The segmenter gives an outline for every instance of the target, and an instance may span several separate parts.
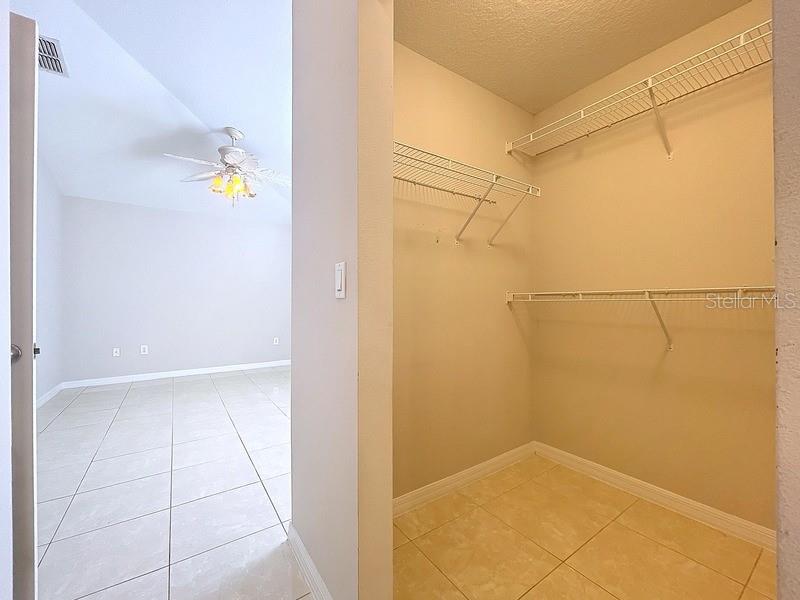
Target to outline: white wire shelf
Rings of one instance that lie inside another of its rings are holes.
[[[506,302],[510,307],[512,303],[547,302],[648,302],[652,308],[665,337],[668,351],[673,349],[672,337],[656,303],[667,302],[703,302],[726,308],[735,308],[744,306],[754,301],[759,301],[765,304],[774,304],[776,301],[775,286],[740,286],[734,287],[637,289],[633,290],[578,291],[525,292],[506,292]]]
[[[490,245],[523,201],[531,197],[541,197],[541,190],[536,186],[414,147],[394,141],[393,176],[397,181],[475,200],[475,207],[455,237],[458,243],[482,204],[497,204],[500,200],[517,198],[517,202],[511,209],[500,226],[487,241]]]
[[[605,129],[651,110],[655,113],[661,137],[667,152],[671,157],[672,151],[658,108],[672,101],[770,62],[773,58],[772,43],[772,21],[769,20],[653,75],[515,140],[506,143],[506,151],[519,150],[534,156],[544,153],[601,130]]]

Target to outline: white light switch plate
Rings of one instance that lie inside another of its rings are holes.
[[[340,262],[335,264],[335,296],[337,299],[342,298],[346,298],[346,262]]]

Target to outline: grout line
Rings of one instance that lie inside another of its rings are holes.
[[[41,564],[44,557],[44,555],[52,542],[45,544],[40,544],[37,546],[44,546],[44,550],[42,552],[41,556],[39,556],[37,562],[36,566],[38,570],[38,568]]]
[[[50,543],[58,542],[69,539],[81,536],[89,533],[93,533],[117,525],[157,514],[171,509],[169,507],[165,507],[145,513],[117,521],[64,537],[57,540],[53,539]],[[192,503],[246,487],[259,484],[259,481],[252,481],[252,482],[210,494],[177,504],[171,508],[181,507]],[[45,544],[39,544],[40,546]]]
[[[621,512],[613,519],[592,536],[583,544],[567,557],[562,564],[566,565],[598,587],[616,599],[618,597],[613,594],[598,582],[591,578],[586,574],[582,573],[577,567],[567,562],[571,558],[579,551],[593,540],[603,531],[618,520],[621,515],[628,510],[627,508]],[[631,506],[639,500],[637,499]]]
[[[288,532],[283,524],[282,516],[279,513],[272,498],[267,490],[266,486],[253,460],[249,450],[245,444],[231,416],[227,406],[212,377],[212,384],[217,392],[230,421],[239,439],[265,493],[278,519],[280,524],[284,531],[284,534],[288,536]],[[251,379],[246,374],[247,379]]]
[[[80,389],[80,390],[64,408],[59,411],[56,415],[45,427],[41,432],[37,432],[37,436],[46,431],[59,416],[61,416],[64,411],[72,405],[79,396],[83,393],[86,388],[85,387]],[[46,403],[40,407],[36,407],[36,412],[38,416],[39,409],[43,408],[47,403]]]
[[[450,518],[429,530],[414,537],[413,538],[404,532],[403,529],[396,524],[393,518],[393,525],[397,526],[410,542],[423,537],[445,526],[474,511],[483,508],[471,501],[472,506],[465,511]],[[410,513],[403,513],[403,515],[398,515],[395,519],[399,518],[399,517]]]
[[[166,446],[159,446],[131,452],[126,452],[122,454],[100,458],[93,458],[91,462],[93,463],[97,463],[105,461],[134,455],[155,450],[164,449],[170,447],[165,445]]]
[[[138,519],[155,515],[170,510],[166,507],[125,519],[116,522],[91,529],[67,536],[64,537],[57,540],[54,539],[51,544],[79,537],[88,534],[97,532],[114,526],[133,521]]]
[[[291,419],[290,414],[287,414],[277,403],[273,401],[268,392],[263,389],[260,384],[253,380],[248,373],[244,372],[248,379],[257,387],[260,392],[264,394],[269,402],[287,418]]]
[[[88,597],[92,595],[112,589],[118,586],[152,574],[162,570],[169,567],[168,565],[165,567],[161,567],[124,580],[109,586],[107,586],[98,590],[95,590],[83,595],[79,596],[74,600],[80,600]]]
[[[746,581],[739,597],[739,600],[743,597],[755,572],[755,570],[764,552],[764,548],[761,548],[759,553],[754,564]]]
[[[585,579],[598,588],[604,591],[608,596],[617,600],[622,600],[616,595],[612,593],[604,587],[588,577],[579,571],[573,566],[564,561],[556,569],[563,567],[575,572],[580,577]],[[538,586],[551,574],[555,571],[555,569],[546,576],[526,592],[526,594]]]
[[[154,473],[122,481],[89,489],[82,490],[79,488],[75,495],[80,495],[117,486],[136,481],[138,481],[152,477],[169,473],[168,469]],[[90,465],[94,464],[98,461],[94,461]]]
[[[96,421],[94,422],[77,424],[64,427],[54,427],[55,422],[62,416],[58,415],[45,429],[50,428],[47,433],[52,433],[62,431],[71,431],[78,428],[102,425],[105,419]],[[106,413],[110,413],[115,411],[114,407],[109,409],[104,409],[96,411],[89,411],[83,414],[99,413],[101,412]],[[45,432],[43,430],[40,434]]]
[[[687,555],[680,551],[670,547],[656,539],[652,538],[647,535],[620,522],[619,521],[618,525],[659,545],[697,564],[704,567],[709,570],[722,576],[739,585],[747,585],[727,575],[704,563],[699,560]],[[753,544],[754,547],[761,548],[757,545]]]
[[[186,561],[231,544],[274,528],[280,526],[280,522],[268,527],[264,527],[246,534],[222,543],[180,559],[171,564],[170,566],[179,564]]]
[[[622,511],[594,534],[590,538],[571,553],[564,560],[565,563],[571,558],[578,552],[587,545],[612,524],[617,522],[620,517],[631,507],[639,501],[638,497],[630,506]]]
[[[453,494],[459,494],[468,500],[473,504],[481,507],[498,498],[503,495],[531,482],[535,482],[535,480],[558,466],[564,466],[552,460],[553,464],[535,475],[493,497],[489,498],[482,503],[479,503],[469,496],[465,494],[462,490],[476,483],[501,472],[529,459],[534,455],[550,460],[543,456],[535,454],[523,457],[516,461],[489,473],[476,480],[464,484],[448,492],[429,500],[421,505],[394,516],[393,519],[420,509],[435,501]],[[547,487],[540,483],[536,482],[540,486]]]
[[[415,539],[419,538],[452,522],[465,515],[475,509],[482,508],[486,512],[494,516],[494,515],[484,508],[486,504],[522,486],[535,481],[536,478],[553,469],[556,465],[548,468],[529,479],[513,487],[502,493],[487,500],[483,504],[479,504],[470,497],[460,491],[471,484],[467,484],[416,508],[405,512],[392,518],[393,524],[396,519],[419,510],[441,499],[454,494],[460,495],[475,507],[457,515],[450,519],[423,533],[418,535]],[[491,473],[483,478],[489,477],[506,469],[522,461],[518,461]],[[410,541],[412,538],[401,529],[403,528],[398,527]],[[543,484],[536,484],[541,486]]]
[[[255,480],[248,483],[243,484],[223,490],[215,492],[190,500],[178,503],[173,506],[173,508],[181,507],[195,502],[209,498],[254,485],[258,485],[259,481]]]
[[[440,572],[443,577],[452,585],[454,589],[460,593],[464,598],[466,600],[467,598],[466,593],[439,567],[424,551],[419,545],[415,543],[415,540],[409,540],[409,544],[410,542],[436,570]]]
[[[173,467],[174,459],[174,410],[175,380],[171,377],[170,422],[171,432],[170,455],[170,477],[169,500],[169,517],[168,540],[167,592],[167,600],[171,599],[171,558],[172,536],[173,486],[174,478],[174,471]]]
[[[52,539],[54,540],[56,535],[68,513],[76,495],[78,490],[82,484],[90,467],[92,462],[99,451],[114,421],[113,418],[108,425],[91,459],[87,465],[83,475],[76,488],[75,492],[72,496],[66,509],[54,531]],[[119,407],[117,407],[117,413],[131,388],[131,384],[129,383]],[[48,545],[41,557],[40,563],[43,561],[52,542]],[[76,399],[82,395],[86,388],[83,389],[76,397]]]

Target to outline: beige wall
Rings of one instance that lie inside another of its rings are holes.
[[[394,493],[398,496],[530,441],[531,410],[529,369],[526,349],[503,301],[507,286],[526,286],[531,257],[524,243],[527,222],[534,213],[533,203],[522,206],[490,250],[485,242],[510,204],[482,209],[465,234],[462,246],[455,246],[454,237],[474,206],[471,201],[395,183],[395,256]],[[473,83],[395,43],[395,140],[525,180],[529,174],[517,161],[502,152],[505,138],[532,126],[532,116]]]
[[[293,2],[293,133],[292,446],[293,528],[298,533],[333,600],[389,600],[391,596],[391,460],[389,444],[391,437],[391,381],[388,367],[375,367],[372,360],[391,365],[391,208],[389,151],[391,136],[391,2],[368,0],[324,3],[307,0]],[[347,299],[334,299],[334,263],[347,261]],[[359,378],[359,369],[375,370]],[[377,463],[384,472],[375,473]]]
[[[776,260],[777,284],[779,293],[796,292],[800,287],[800,212],[797,207],[800,196],[800,125],[797,118],[797,91],[800,87],[800,46],[796,43],[800,29],[800,4],[795,0],[775,0],[775,18],[776,22],[775,105],[776,234],[777,239]],[[800,370],[800,310],[778,310],[776,323],[776,338],[778,349],[778,564],[779,599],[788,600],[800,597],[800,401]]]
[[[702,304],[673,303],[661,309],[674,338],[675,350],[666,353],[661,331],[649,306],[643,303],[604,303],[596,305],[518,305],[513,312],[519,329],[527,333],[533,374],[533,438],[759,524],[774,527],[774,370],[773,311],[769,307],[746,310],[710,310]],[[764,68],[665,107],[663,114],[674,149],[674,160],[667,160],[651,114],[527,162],[548,198],[534,215],[529,286],[539,290],[766,285],[773,283],[773,237],[771,72]],[[626,67],[536,117],[541,124],[729,36],[769,18],[769,3],[755,1]]]
[[[504,290],[608,289],[772,284],[773,276],[771,77],[767,67],[667,107],[663,112],[676,155],[667,161],[651,114],[533,160],[503,155],[502,143],[770,17],[768,2],[758,0],[600,80],[536,118],[397,44],[395,72],[395,139],[541,184],[544,196],[518,212],[498,249],[488,250],[483,242],[500,213],[487,211],[460,248],[451,242],[470,205],[395,184],[395,496],[480,462],[533,438],[766,526],[774,526],[774,341],[771,309],[709,310],[698,304],[670,304],[662,310],[674,336],[675,350],[668,353],[652,310],[640,303],[585,305],[518,305],[510,312],[503,303]]]

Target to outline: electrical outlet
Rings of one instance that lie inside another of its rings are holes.
[[[121,349],[117,347],[113,348],[112,349],[112,357],[120,357],[121,355]]]
[[[149,346],[145,344],[141,345],[140,346],[140,355],[145,356],[145,355],[149,355]]]
[[[273,345],[279,345],[280,343],[280,341],[279,337],[273,337]]]

